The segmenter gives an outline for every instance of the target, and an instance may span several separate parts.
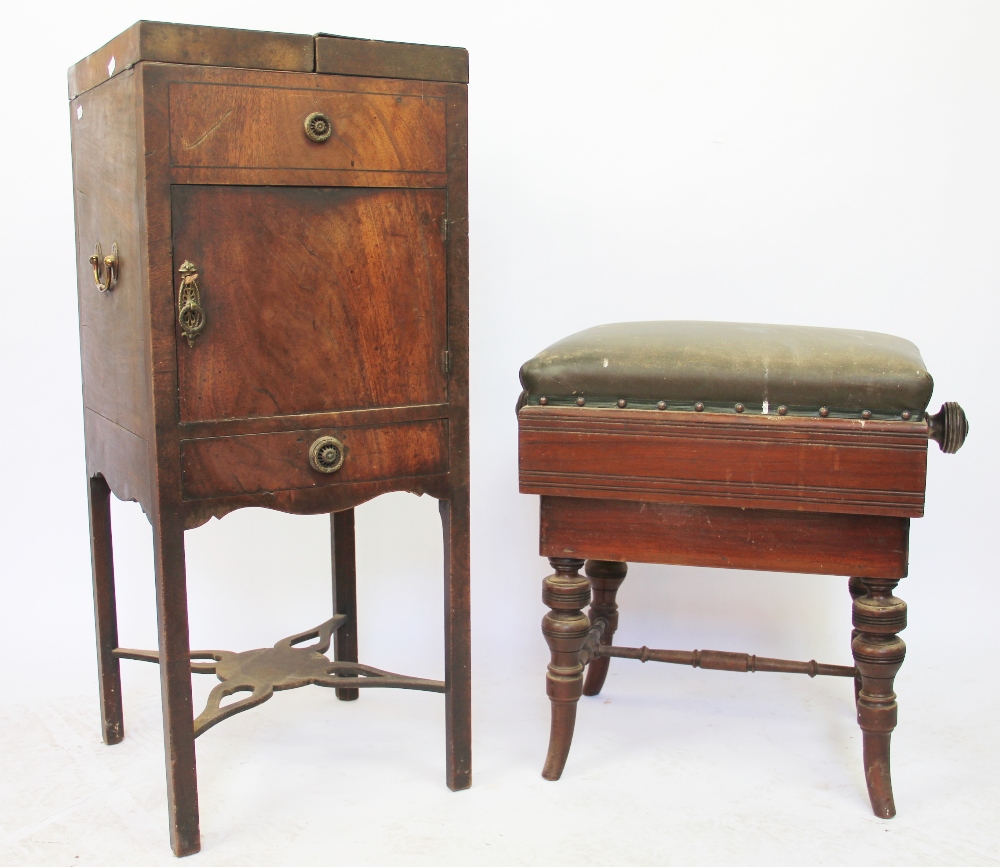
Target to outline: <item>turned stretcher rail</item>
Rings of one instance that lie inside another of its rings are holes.
[[[593,657],[614,657],[687,665],[697,668],[741,672],[752,672],[763,671],[807,674],[811,677],[818,675],[845,677],[855,677],[858,673],[856,667],[816,663],[816,660],[803,661],[776,659],[741,653],[710,650],[700,650],[688,651],[651,649],[647,647],[635,648],[604,645],[592,650]]]

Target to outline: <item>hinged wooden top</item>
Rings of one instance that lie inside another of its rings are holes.
[[[459,82],[468,83],[468,53],[465,49],[367,40],[322,33],[314,36],[145,21],[139,21],[98,50],[69,68],[69,98],[73,98],[142,61],[286,71]]]
[[[320,33],[315,36],[315,72],[323,73],[468,83],[469,78],[468,50],[459,48],[379,41]]]

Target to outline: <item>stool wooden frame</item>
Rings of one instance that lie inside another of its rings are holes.
[[[571,745],[579,697],[601,693],[611,657],[656,661],[733,671],[778,671],[853,678],[866,781],[874,814],[887,819],[895,814],[890,772],[890,737],[898,718],[893,682],[905,656],[905,644],[897,634],[906,627],[906,604],[892,593],[907,572],[910,519],[923,513],[928,438],[936,439],[946,452],[957,451],[967,434],[967,422],[958,404],[946,404],[938,415],[910,421],[807,417],[552,406],[541,404],[519,408],[520,490],[541,496],[540,553],[549,559],[555,573],[543,581],[543,600],[550,609],[541,627],[552,654],[546,682],[552,710],[551,736],[543,776],[551,781],[561,777]],[[612,642],[619,621],[615,596],[627,573],[626,561],[847,576],[853,602],[852,667],[758,657],[742,653],[615,647]]]

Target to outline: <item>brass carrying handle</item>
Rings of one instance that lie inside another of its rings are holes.
[[[205,327],[206,321],[205,313],[201,303],[201,292],[198,280],[198,268],[191,262],[186,259],[178,270],[182,276],[178,292],[178,319],[180,327],[190,347],[193,347],[195,339]]]
[[[965,412],[957,402],[946,402],[937,414],[927,416],[928,430],[928,438],[936,441],[944,453],[952,454],[958,451],[964,443],[969,433],[969,424]]]
[[[99,242],[95,245],[95,252],[89,259],[93,269],[94,280],[98,290],[102,292],[114,289],[118,278],[119,270],[119,253],[117,243],[113,243],[111,256],[103,256],[101,246]]]

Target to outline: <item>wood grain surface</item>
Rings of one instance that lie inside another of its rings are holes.
[[[153,496],[150,486],[152,461],[148,441],[89,409],[84,410],[84,423],[88,473],[90,478],[100,474],[116,497],[122,501],[134,501],[140,504],[147,516],[150,512]]]
[[[469,82],[469,57],[467,49],[350,38],[319,33],[316,37],[316,71],[322,73],[443,81],[465,83]]]
[[[175,271],[188,258],[199,267],[207,327],[190,348],[178,333],[177,351],[181,421],[234,418],[443,402],[447,397],[445,361],[447,308],[443,233],[447,198],[441,190],[362,190],[254,187],[186,186],[173,189]]]
[[[445,107],[443,98],[404,94],[318,91],[314,88],[267,88],[201,83],[175,83],[170,86],[170,141],[172,166],[201,167],[325,169],[353,169],[357,171],[445,172]],[[310,140],[304,132],[304,119],[313,112],[325,113],[333,125],[333,135],[323,143]]]
[[[112,745],[120,742],[124,736],[124,726],[119,659],[113,653],[118,647],[118,637],[110,497],[111,491],[102,475],[95,475],[89,479],[88,491],[94,606],[101,706],[102,736],[105,744]]]
[[[70,99],[143,61],[214,66],[310,72],[314,69],[314,41],[312,36],[146,21],[139,21],[105,45],[70,68],[68,78]]]
[[[372,427],[361,426],[339,429],[312,430],[181,441],[184,497],[195,498],[276,491],[444,473],[447,468],[447,421],[437,420]],[[310,467],[308,456],[310,446],[320,436],[334,436],[345,445],[346,456],[342,467],[333,474],[320,473]]]
[[[115,611],[106,486],[119,496],[139,498],[153,527],[169,829],[174,854],[187,855],[200,848],[188,634],[184,530],[252,505],[299,514],[343,512],[385,492],[407,491],[440,499],[445,551],[446,782],[454,790],[471,783],[469,551],[467,139],[464,84],[260,70],[254,64],[294,69],[302,43],[268,35],[138,26],[96,53],[71,74],[70,87],[86,90],[73,104],[79,283],[85,376],[88,474],[92,475],[95,597],[101,654],[114,645]],[[177,325],[178,270],[185,259],[197,264],[207,325],[190,347]],[[87,260],[96,241],[120,244],[121,278],[114,292],[97,293]],[[318,474],[308,466],[308,447],[321,433],[335,435],[348,447],[345,465],[335,474]],[[346,518],[335,518],[338,607],[348,604],[353,580]],[[100,659],[106,737],[119,736],[115,667]],[[302,122],[311,111],[329,111],[337,133],[325,144],[307,141]],[[368,58],[383,70],[412,65],[414,53],[384,44]],[[109,51],[117,53],[114,77],[108,80]]]
[[[245,185],[335,187],[357,187],[444,188],[448,184],[445,173],[432,172],[374,171],[370,170],[282,167],[274,168],[192,167],[171,167],[170,178],[174,184],[219,184],[232,186]]]
[[[249,419],[233,419],[184,423],[179,426],[181,439],[192,439],[229,436],[256,433],[264,433],[361,425],[379,425],[399,422],[448,418],[454,418],[454,409],[447,403],[418,405],[330,412],[265,416]]]
[[[909,518],[717,507],[545,496],[541,501],[540,554],[547,557],[603,560],[882,578],[902,578],[907,574]]]
[[[139,253],[143,222],[137,199],[136,110],[136,83],[134,75],[127,73],[106,86],[71,103],[70,118],[73,141],[74,194],[76,212],[78,293],[85,406],[140,437],[147,438],[150,432],[149,344],[145,326],[147,312]],[[106,256],[117,242],[121,266],[116,288],[104,292],[98,291],[89,260],[99,242]]]
[[[89,477],[102,475],[118,499],[139,501],[148,515],[152,507],[151,457],[148,445],[153,436],[147,289],[140,253],[145,221],[138,198],[141,184],[135,143],[137,78],[129,71],[99,89],[81,96],[69,104],[72,135],[78,295],[85,431]],[[107,292],[98,291],[89,260],[99,242],[104,255],[112,254],[112,245],[118,244],[120,269],[116,286]]]
[[[313,35],[250,31],[225,28],[147,21],[139,21],[96,51],[72,66],[68,74],[69,95],[71,99],[142,62],[298,72],[314,72],[341,75],[465,83],[469,80],[468,52],[462,48],[379,41],[323,34]]]
[[[524,493],[782,509],[918,517],[923,513],[928,429],[924,423],[740,415],[734,414],[546,407],[524,407],[519,414],[520,489]]]
[[[337,661],[358,662],[358,636],[356,560],[355,515],[352,508],[330,514],[331,539],[332,597],[334,614],[343,616],[345,620],[334,634],[334,654]],[[355,688],[336,689],[338,700],[351,701],[359,699],[359,690]]]
[[[304,515],[327,514],[357,507],[381,495],[393,492],[406,492],[419,496],[427,495],[440,500],[449,497],[452,479],[447,471],[441,474],[403,477],[364,482],[342,482],[332,485],[250,493],[183,501],[179,509],[183,517],[185,530],[200,527],[212,518],[220,519],[239,509],[250,507],[271,509],[291,514]]]

